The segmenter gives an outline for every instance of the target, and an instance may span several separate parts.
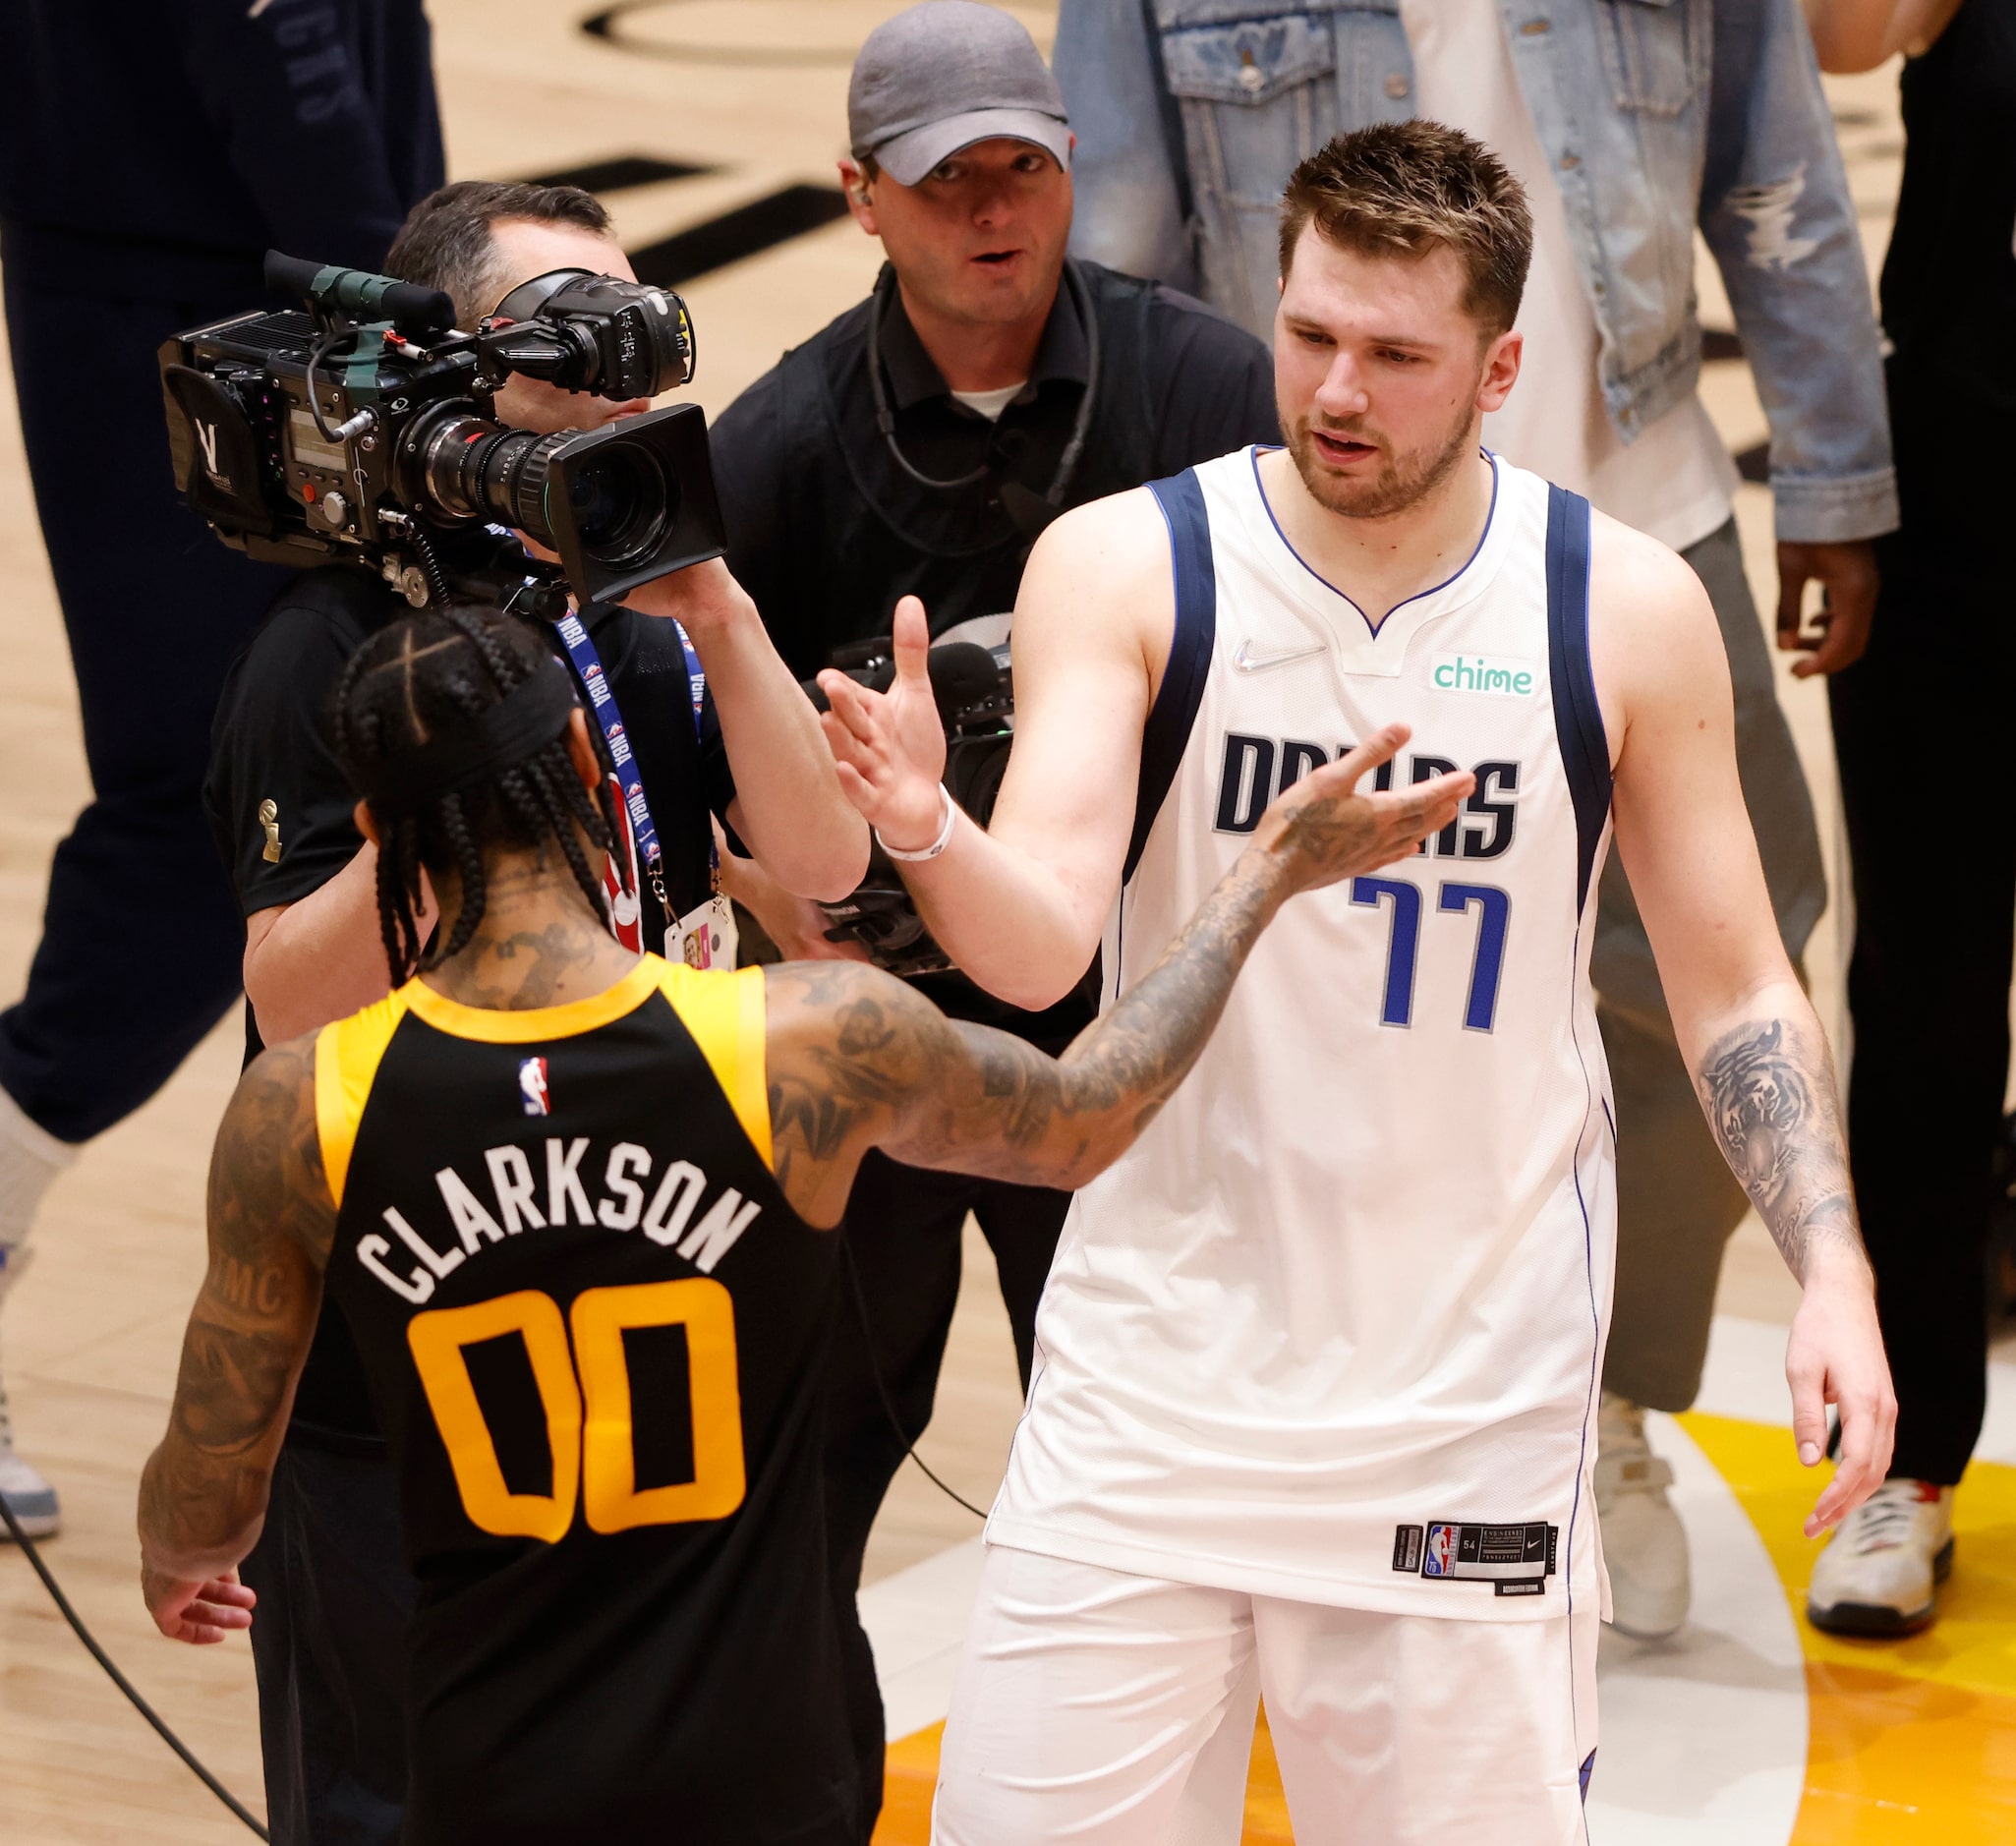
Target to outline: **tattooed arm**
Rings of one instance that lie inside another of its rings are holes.
[[[1843,1425],[1839,1466],[1806,1525],[1810,1537],[1835,1523],[1882,1482],[1888,1464],[1896,1411],[1874,1307],[1872,1279],[1859,1234],[1835,1082],[1824,1036],[1781,944],[1737,774],[1729,667],[1714,613],[1694,574],[1664,547],[1598,516],[1591,571],[1591,637],[1598,692],[1614,755],[1616,839],[1658,964],[1676,1037],[1715,1139],[1805,1292],[1786,1351],[1798,1454],[1812,1467],[1826,1446],[1826,1405],[1837,1405]]]
[[[208,1183],[209,1267],[189,1322],[168,1431],[143,1471],[139,1511],[144,1595],[159,1628],[172,1638],[202,1644],[250,1624],[253,1593],[238,1584],[236,1567],[257,1540],[295,1385],[313,1336],[335,1214],[322,1171],[314,1101],[314,1035],[265,1052],[244,1074],[220,1124]]]
[[[1355,780],[1406,741],[1406,727],[1392,726],[1341,761],[1293,785],[1265,813],[1250,844],[1152,970],[1056,1061],[1007,1033],[948,1019],[914,989],[875,969],[841,962],[784,963],[768,977],[769,1077],[776,1172],[794,1207],[813,1224],[837,1222],[862,1153],[877,1145],[905,1162],[1039,1184],[1074,1188],[1099,1173],[1130,1145],[1194,1064],[1254,943],[1286,898],[1411,854],[1420,838],[1450,823],[1471,780],[1466,775],[1419,786],[1405,803],[1374,802],[1354,792]]]

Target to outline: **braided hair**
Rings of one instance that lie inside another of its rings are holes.
[[[581,784],[564,733],[515,760],[494,765],[443,791],[413,800],[374,793],[370,806],[380,836],[375,886],[381,933],[393,986],[458,952],[472,940],[487,911],[486,849],[556,841],[581,892],[599,917],[606,918],[602,882],[583,849],[580,836],[608,853],[619,826],[605,776],[592,798]],[[333,728],[337,755],[355,786],[396,790],[400,765],[424,749],[470,734],[470,724],[553,663],[535,631],[492,607],[449,605],[392,622],[366,641],[350,661],[336,693]],[[451,928],[427,951],[416,920],[422,867],[458,876],[462,901]]]

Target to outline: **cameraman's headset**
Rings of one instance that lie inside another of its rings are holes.
[[[1100,373],[1100,334],[1097,317],[1087,288],[1075,264],[1067,259],[1061,273],[1085,330],[1087,357],[1085,387],[1070,433],[1050,486],[1036,506],[1043,509],[1035,531],[1061,511],[1064,495],[1078,465],[1088,438]],[[990,461],[958,477],[943,479],[928,476],[911,463],[898,446],[883,375],[881,334],[886,306],[897,287],[893,265],[886,263],[870,298],[867,362],[877,423],[888,449],[903,473],[929,490],[951,491],[977,484],[993,471]],[[1030,529],[1016,513],[1007,490],[1027,495],[1018,483],[1004,483],[1003,503],[1018,528]]]

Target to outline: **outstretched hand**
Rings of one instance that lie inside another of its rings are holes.
[[[235,1569],[209,1580],[185,1580],[143,1569],[143,1591],[149,1612],[163,1636],[191,1644],[215,1644],[232,1632],[251,1628],[257,1592],[242,1583]]]
[[[842,790],[863,817],[899,850],[923,849],[938,836],[944,816],[940,787],[947,760],[947,744],[929,675],[929,631],[923,604],[909,595],[897,603],[893,625],[894,679],[888,692],[874,692],[833,668],[820,672],[818,682],[832,706],[820,719],[835,762]]]
[[[1264,813],[1255,834],[1255,845],[1289,855],[1292,891],[1313,890],[1411,856],[1424,837],[1453,824],[1461,803],[1476,785],[1474,776],[1467,771],[1444,773],[1402,789],[1358,793],[1355,785],[1367,773],[1391,759],[1412,734],[1405,724],[1390,724],[1335,762],[1317,769],[1282,791]]]

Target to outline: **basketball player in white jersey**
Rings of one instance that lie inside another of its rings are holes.
[[[1829,1528],[1882,1480],[1894,1414],[1821,1032],[1778,942],[1735,771],[1729,675],[1706,595],[1672,551],[1478,449],[1479,421],[1516,386],[1529,224],[1520,186],[1478,143],[1419,120],[1342,137],[1298,167],[1285,195],[1275,369],[1286,450],[1241,452],[1060,518],[1032,554],[1014,619],[1017,739],[991,834],[949,810],[917,611],[898,617],[902,678],[882,698],[828,675],[842,781],[904,865],[931,929],[969,974],[1019,1006],[1045,1005],[1075,980],[1103,939],[1108,999],[1140,977],[1283,786],[1393,722],[1411,727],[1400,780],[1472,773],[1464,811],[1414,858],[1306,902],[1262,943],[1193,1078],[1119,1164],[1076,1196],[1037,1322],[1037,1367],[1004,1485],[945,1741],[934,1836],[945,1846],[1166,1845],[1186,1825],[1184,1789],[1215,1735],[1256,1668],[1299,1846],[1483,1837],[1526,1845],[1577,1839],[1595,1742],[1594,1655],[1604,1586],[1589,1485],[1612,1250],[1614,1130],[1587,975],[1596,876],[1614,829],[1710,1124],[1806,1291],[1787,1349],[1799,1455],[1817,1464],[1837,1405],[1842,1449],[1807,1530]]]

